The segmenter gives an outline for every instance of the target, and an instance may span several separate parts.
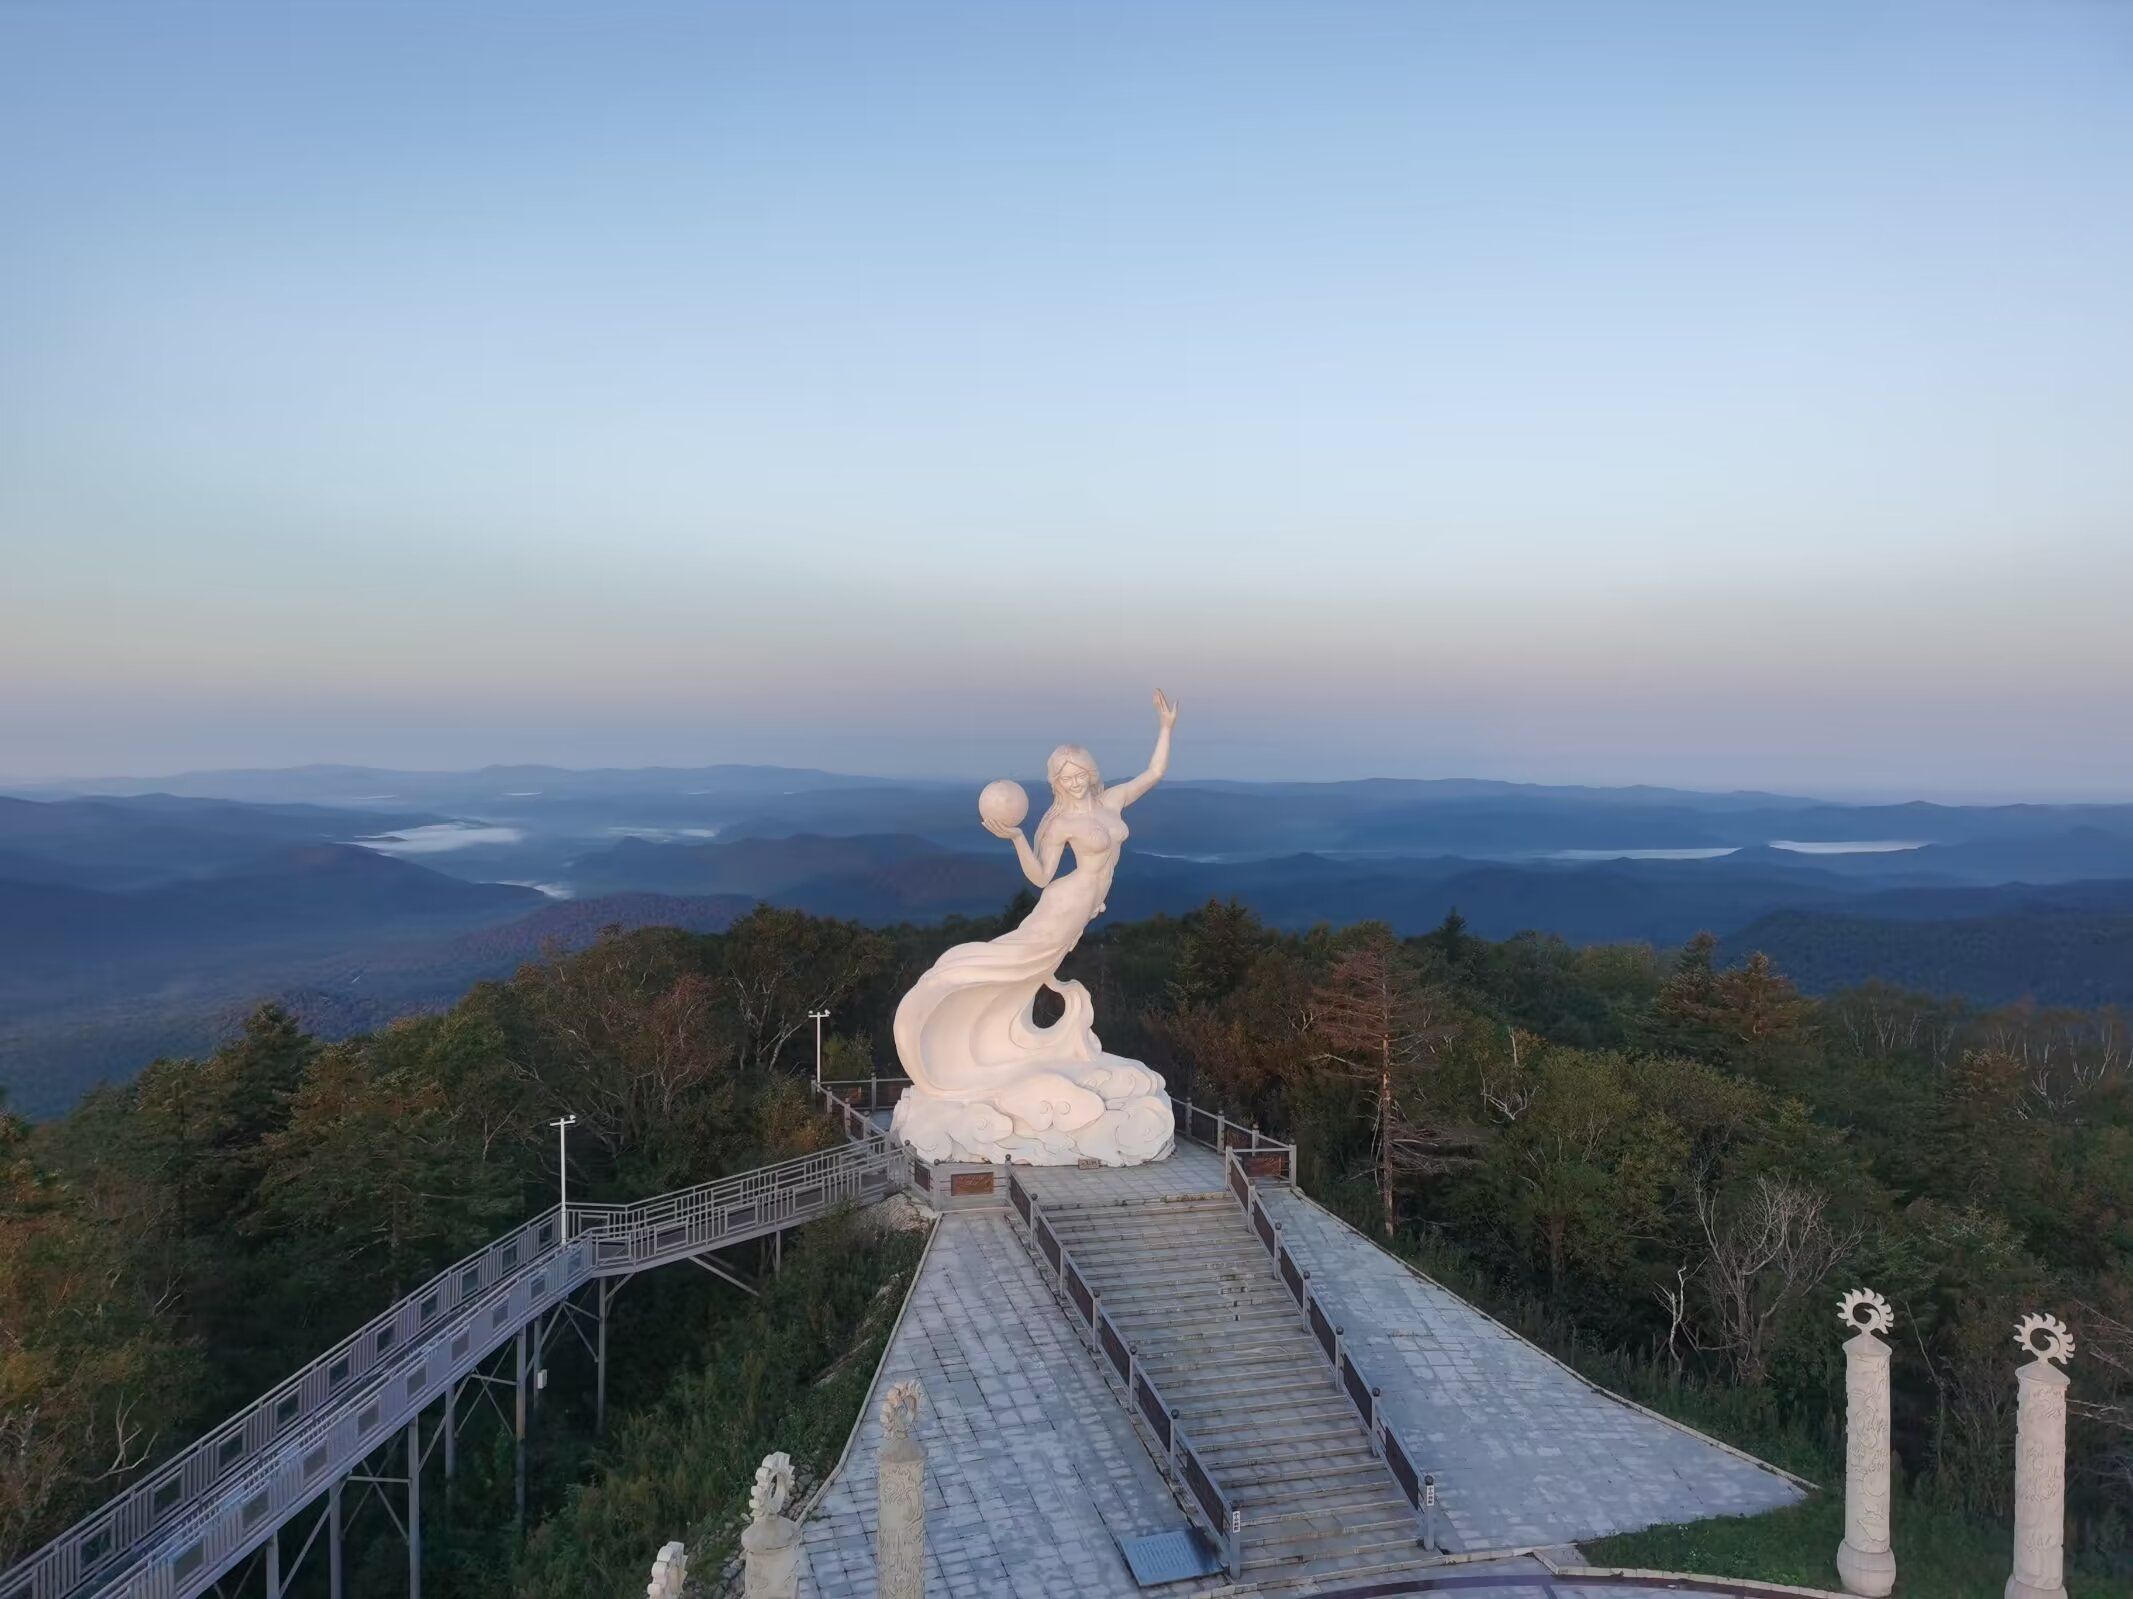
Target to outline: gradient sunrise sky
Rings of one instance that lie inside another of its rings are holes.
[[[1140,743],[1155,682],[1180,697],[1179,776],[1471,775],[1883,795],[2133,797],[2133,7],[2100,3],[1470,4],[199,4],[0,5],[0,778],[331,760],[425,766],[765,761],[986,777],[1064,738]]]

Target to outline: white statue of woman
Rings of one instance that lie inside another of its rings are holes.
[[[1089,751],[1071,744],[1054,749],[1047,764],[1053,799],[1030,842],[1018,827],[1028,799],[1013,783],[994,783],[980,800],[986,828],[1013,843],[1026,878],[1041,891],[1037,905],[1018,927],[997,939],[950,948],[901,1000],[893,1027],[899,1057],[913,1084],[895,1108],[891,1130],[926,1160],[1068,1164],[1090,1157],[1109,1165],[1129,1165],[1167,1157],[1174,1137],[1173,1113],[1161,1077],[1137,1061],[1105,1053],[1090,1026],[1094,1010],[1083,984],[1058,981],[1057,968],[1104,906],[1120,850],[1129,833],[1121,812],[1155,785],[1166,772],[1176,708],[1159,690],[1154,696],[1160,729],[1147,770],[1128,782],[1106,789]],[[1036,1024],[1033,1002],[1043,986],[1059,994],[1065,1011],[1051,1026]],[[1058,869],[1070,845],[1076,866],[1062,875]]]

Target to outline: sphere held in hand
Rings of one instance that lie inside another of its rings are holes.
[[[1020,784],[1012,780],[1000,779],[987,784],[979,796],[979,815],[988,824],[1010,829],[1020,825],[1028,815],[1029,802],[1027,793]]]

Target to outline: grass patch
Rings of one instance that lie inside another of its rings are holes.
[[[1823,1492],[1798,1505],[1752,1517],[1728,1517],[1625,1534],[1578,1546],[1593,1566],[1641,1568],[1749,1578],[1835,1590],[1840,1587],[1833,1559],[1844,1532],[1841,1496]],[[1924,1599],[2001,1599],[2012,1559],[2012,1532],[1923,1495],[1899,1490],[1892,1505],[1898,1594]],[[2125,1599],[2125,1580],[2069,1565],[2065,1580],[2070,1599]]]

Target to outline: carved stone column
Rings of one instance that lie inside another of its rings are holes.
[[[921,1390],[915,1381],[901,1381],[888,1388],[882,1403],[883,1445],[879,1457],[877,1560],[877,1599],[922,1599],[925,1582],[925,1450],[914,1436]]]
[[[1868,1289],[1848,1291],[1840,1302],[1840,1320],[1854,1332],[1845,1344],[1847,1407],[1845,1481],[1845,1535],[1836,1554],[1836,1566],[1846,1592],[1875,1599],[1891,1594],[1897,1569],[1891,1546],[1890,1349],[1878,1335],[1891,1330],[1894,1317],[1885,1299]]]
[[[2075,1345],[2065,1325],[2052,1316],[2031,1314],[2018,1325],[2016,1342],[2034,1358],[2019,1368],[2013,1571],[2004,1589],[2005,1599],[2066,1599],[2063,1574],[2065,1439],[2068,1376],[2060,1369],[2071,1357]]]
[[[646,1593],[648,1599],[681,1599],[687,1573],[687,1562],[685,1545],[677,1540],[663,1545],[655,1561]]]
[[[789,1455],[782,1452],[767,1455],[758,1470],[750,1501],[751,1523],[742,1533],[745,1599],[798,1599],[799,1526],[782,1515],[795,1481]]]

